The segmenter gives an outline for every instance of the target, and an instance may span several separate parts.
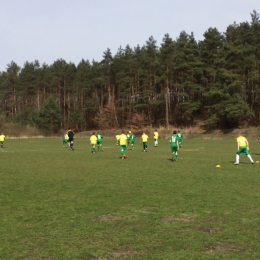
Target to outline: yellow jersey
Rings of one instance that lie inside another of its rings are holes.
[[[91,145],[92,144],[96,144],[97,140],[97,139],[96,135],[92,135],[90,138]]]
[[[120,135],[116,135],[116,140],[119,140],[120,139]]]
[[[154,132],[154,139],[158,139],[159,133],[158,132]]]
[[[142,142],[147,142],[148,140],[148,135],[144,134],[142,136]]]
[[[0,135],[0,142],[3,142],[5,139],[5,135]]]
[[[119,137],[120,143],[120,145],[126,145],[127,143],[127,136],[125,134],[121,134]]]
[[[239,143],[239,146],[242,147],[246,147],[247,145],[247,139],[245,137],[241,136],[240,135],[237,139],[237,143]]]

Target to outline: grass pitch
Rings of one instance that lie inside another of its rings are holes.
[[[88,139],[75,139],[75,152],[63,147],[60,139],[44,139],[6,140],[4,148],[0,150],[0,222],[0,259],[148,259],[244,259],[260,259],[260,211],[259,204],[260,164],[251,165],[246,156],[240,156],[240,165],[234,166],[236,147],[236,140],[183,140],[183,148],[180,149],[178,162],[172,162],[168,140],[159,140],[159,147],[153,147],[152,139],[148,145],[148,153],[143,152],[140,139],[136,139],[135,151],[127,150],[127,160],[121,161],[120,152],[114,140],[103,139],[104,151],[92,154]],[[250,153],[255,161],[260,160],[259,143],[250,140]]]

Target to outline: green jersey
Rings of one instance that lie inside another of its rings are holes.
[[[97,141],[101,141],[103,138],[103,136],[99,134],[97,134],[96,137],[97,137]]]
[[[129,141],[132,143],[134,143],[136,137],[133,133],[132,135],[130,135]]]
[[[177,146],[178,140],[178,136],[174,134],[170,136],[170,140],[171,146]]]
[[[182,134],[181,133],[177,133],[178,141],[181,141],[182,139]]]

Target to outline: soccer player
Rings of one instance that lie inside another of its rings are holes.
[[[122,160],[126,159],[126,150],[127,140],[127,136],[125,135],[123,129],[122,132],[119,138],[119,142],[121,154],[121,158]]]
[[[67,133],[62,136],[63,147],[67,148],[68,146],[69,148],[69,143],[68,142],[69,138]]]
[[[132,133],[130,137],[130,141],[129,141],[131,145],[131,150],[134,150],[134,145],[136,136]]]
[[[120,135],[116,135],[116,144],[118,147],[120,140]]]
[[[68,138],[69,136],[68,142],[71,150],[73,151],[75,149],[73,148],[74,142],[74,137],[75,133],[69,128],[69,130],[67,132]]]
[[[96,137],[95,132],[93,132],[90,138],[90,142],[92,146],[92,148],[91,153],[95,153],[95,146],[97,143],[97,135]]]
[[[159,132],[158,134],[157,130],[155,130],[154,135],[154,146],[157,147],[158,143]]]
[[[181,142],[182,140],[182,134],[179,130],[177,133],[177,135],[180,149],[182,146]]]
[[[0,143],[2,149],[3,147],[3,146],[5,139],[5,135],[2,133],[1,132],[0,139]]]
[[[174,129],[172,136],[171,134],[170,139],[169,141],[171,146],[172,157],[172,161],[175,161],[173,160],[177,161],[178,159],[178,157],[179,143],[177,133]]]
[[[147,152],[148,146],[147,145],[148,141],[148,137],[144,131],[142,135],[142,137],[141,135],[143,146],[144,153],[145,152]]]
[[[102,141],[103,137],[101,134],[97,134],[96,137],[97,137],[97,141],[98,151],[103,151]]]
[[[129,131],[126,136],[127,136],[127,143],[130,144],[131,131]]]
[[[254,165],[254,162],[251,156],[248,151],[249,151],[249,143],[245,137],[240,133],[239,134],[237,138],[237,148],[238,150],[236,154],[236,163],[235,161],[234,165],[238,165],[239,163],[240,154],[245,154],[249,159],[252,165],[253,163]]]

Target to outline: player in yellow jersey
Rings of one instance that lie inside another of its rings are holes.
[[[249,159],[252,165],[253,163],[254,165],[254,162],[251,156],[248,151],[249,151],[249,143],[245,137],[240,133],[239,134],[237,138],[237,148],[238,150],[236,154],[236,163],[235,161],[234,165],[238,165],[239,163],[240,154],[245,154]]]
[[[97,135],[96,137],[95,132],[93,132],[91,137],[90,138],[90,142],[92,146],[92,150],[91,153],[95,153],[95,146],[97,142]]]
[[[148,144],[147,146],[148,140],[148,134],[147,136],[145,132],[143,132],[142,137],[141,135],[143,146],[144,153],[145,152],[147,152]]]
[[[158,143],[159,134],[157,130],[155,130],[154,135],[154,146],[157,147]]]
[[[121,156],[122,160],[126,159],[126,152],[127,140],[127,136],[125,135],[123,129],[122,132],[119,138],[119,145],[120,145],[119,147],[121,152]]]
[[[0,143],[2,149],[3,147],[3,146],[5,139],[5,135],[2,133],[1,132],[0,139]]]

